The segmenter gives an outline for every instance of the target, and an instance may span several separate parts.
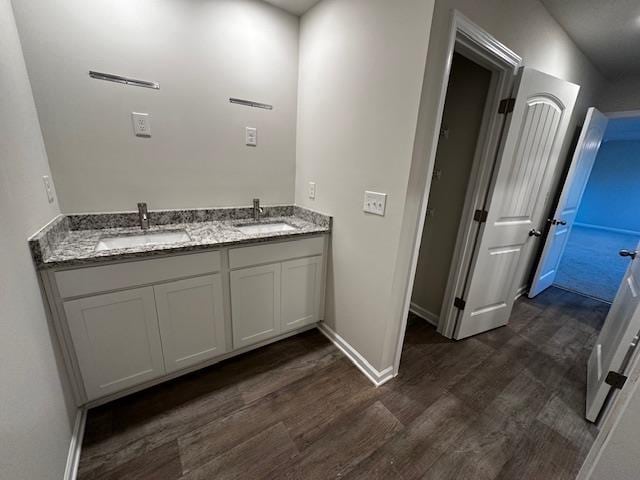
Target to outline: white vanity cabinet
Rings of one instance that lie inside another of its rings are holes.
[[[238,248],[230,250],[232,320],[234,349],[243,347],[319,322],[322,294],[324,238],[316,237],[292,242]]]
[[[220,274],[192,278],[154,286],[154,290],[166,371],[170,373],[213,358],[226,352],[225,337],[225,325],[222,282]]]
[[[319,321],[319,316],[322,288],[322,256],[311,257],[283,262],[281,266],[282,270],[281,276],[282,280],[281,315],[281,328],[284,333]]]
[[[95,405],[213,363],[308,328],[322,319],[322,310],[326,235],[195,253],[181,254],[75,268],[51,269],[42,272],[42,280],[79,405]]]
[[[231,272],[231,290],[233,337],[234,347],[237,348],[253,344],[279,335],[281,330],[280,320],[281,316],[281,292],[280,288],[281,276],[281,270],[280,263],[242,269]]]
[[[64,309],[87,396],[91,400],[158,377],[164,374],[163,354],[157,320],[153,288],[147,287],[94,296],[65,302]]]

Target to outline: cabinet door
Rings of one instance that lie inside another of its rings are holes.
[[[67,320],[88,399],[92,400],[164,375],[164,366],[153,291],[152,287],[147,287],[85,298],[64,303]]]
[[[165,364],[167,372],[173,372],[217,356],[226,352],[222,284],[220,274],[216,274],[154,286]]]
[[[280,263],[269,265],[243,269],[231,272],[232,319],[234,348],[238,348],[265,340],[278,335],[281,331],[280,320],[280,280],[281,268]]]
[[[318,256],[289,261],[282,263],[282,300],[281,304],[282,318],[282,331],[286,332],[318,321],[321,291],[322,257]]]

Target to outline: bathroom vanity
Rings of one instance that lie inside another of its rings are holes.
[[[93,406],[127,394],[314,327],[323,317],[326,252],[331,225],[331,218],[295,207],[288,210],[265,210],[265,216],[256,222],[244,209],[196,211],[176,217],[176,212],[150,212],[153,228],[144,232],[131,224],[130,214],[61,216],[32,238],[30,244],[41,279],[53,324],[60,342],[78,404]]]

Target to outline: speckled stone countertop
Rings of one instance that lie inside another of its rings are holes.
[[[238,208],[149,211],[151,227],[144,232],[137,224],[138,217],[136,212],[74,215],[60,215],[28,240],[36,268],[43,269],[84,265],[133,258],[141,258],[180,252],[212,249],[225,246],[246,244],[327,233],[331,231],[332,218],[298,206],[280,206],[276,207],[265,207],[259,223],[285,222],[296,229],[282,232],[247,234],[238,229],[238,225],[253,224],[252,209],[247,207]],[[127,248],[96,251],[97,244],[103,238],[178,230],[186,231],[191,240],[177,243],[148,244]]]

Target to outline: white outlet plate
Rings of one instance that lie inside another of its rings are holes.
[[[133,123],[134,134],[139,137],[151,137],[151,131],[150,118],[149,114],[145,113],[132,112],[131,114]]]
[[[386,202],[387,194],[369,191],[365,191],[364,200],[364,211],[373,214],[383,216],[385,215]]]
[[[315,199],[316,195],[316,183],[314,182],[309,182],[308,187],[308,195],[309,199]]]
[[[46,175],[42,177],[45,189],[47,196],[48,203],[53,203],[55,199],[52,184],[49,176]]]
[[[246,127],[245,134],[245,141],[247,146],[257,146],[257,128],[253,127]]]

